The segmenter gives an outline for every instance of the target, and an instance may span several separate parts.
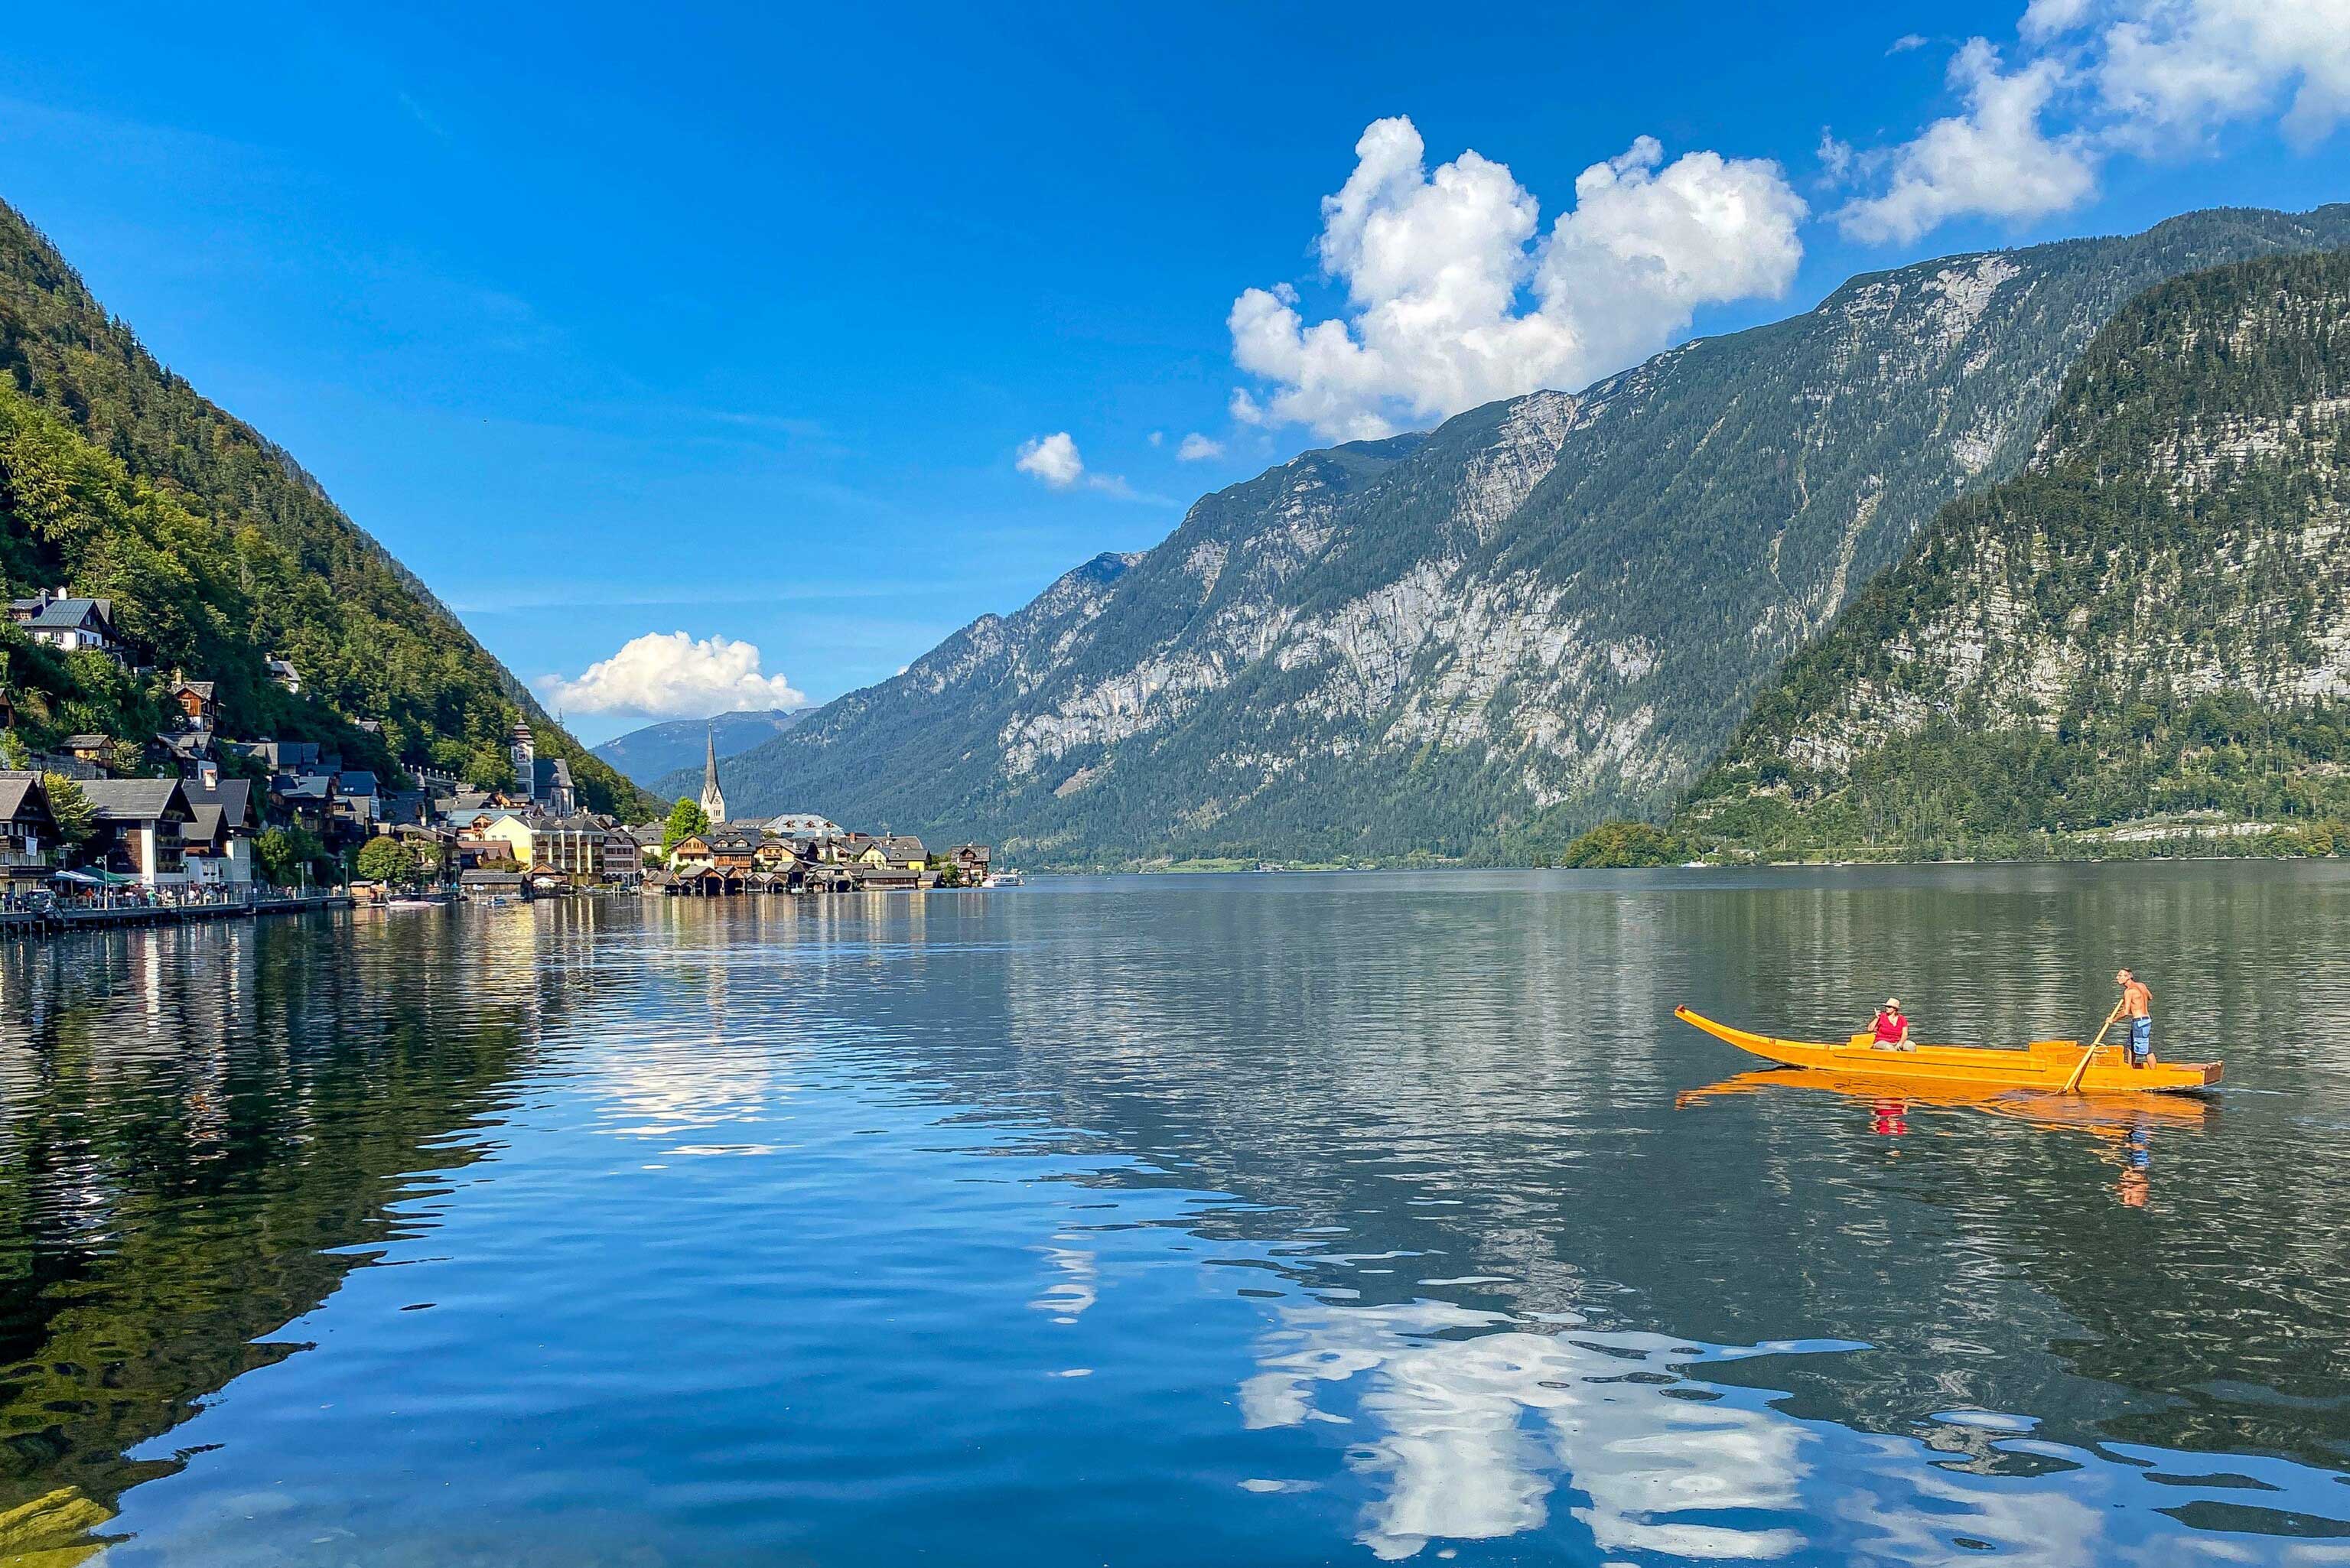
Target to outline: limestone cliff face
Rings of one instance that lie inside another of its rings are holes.
[[[1091,562],[1014,617],[979,620],[891,681],[844,698],[728,767],[728,788],[757,810],[813,809],[843,819],[986,836],[1032,861],[1096,862],[1151,855],[1489,854],[1560,836],[1606,812],[1655,806],[1684,784],[1732,732],[1755,685],[1892,561],[1943,503],[2020,469],[2067,366],[2125,299],[2148,284],[2209,262],[2350,239],[2350,208],[2312,214],[2200,213],[2138,236],[1955,258],[1853,281],[1808,315],[1744,334],[1690,343],[1577,393],[1541,392],[1462,414],[1431,432],[1314,452],[1199,502],[1170,537],[1146,555]]]
[[[1683,826],[1729,840],[1876,843],[2104,827],[2158,812],[2317,817],[2350,807],[2345,713],[2350,713],[2350,252],[2258,261],[2195,275],[2149,291],[2100,335],[2069,377],[2021,476],[1944,511],[1905,561],[1863,593],[1824,639],[1791,662],[1681,814]]]

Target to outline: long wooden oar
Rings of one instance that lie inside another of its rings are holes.
[[[2073,1093],[2083,1076],[2088,1064],[2100,1046],[2105,1034],[2111,1025],[2119,1017],[2124,1002],[2118,1002],[2096,1033],[2061,1089],[2059,1093]]]

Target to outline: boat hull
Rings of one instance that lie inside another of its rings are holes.
[[[1881,1083],[2062,1090],[2073,1076],[2085,1046],[2076,1040],[2041,1040],[2018,1050],[1924,1044],[1907,1051],[1877,1050],[1866,1033],[1837,1043],[1800,1042],[1754,1033],[1715,1022],[1679,1006],[1677,1018],[1755,1055],[1787,1065],[1865,1077]],[[2099,1045],[2075,1085],[2082,1093],[2193,1093],[2220,1082],[2222,1064],[2162,1062],[2149,1067],[2131,1067],[2122,1045]]]

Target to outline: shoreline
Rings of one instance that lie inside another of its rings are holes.
[[[353,900],[348,893],[326,892],[303,895],[209,903],[139,905],[128,904],[98,908],[0,911],[0,936],[10,938],[44,938],[82,930],[122,927],[191,923],[352,908]]]

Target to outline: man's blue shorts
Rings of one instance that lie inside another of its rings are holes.
[[[2151,1054],[2151,1019],[2145,1017],[2129,1019],[2128,1047],[2133,1064],[2142,1064]]]

